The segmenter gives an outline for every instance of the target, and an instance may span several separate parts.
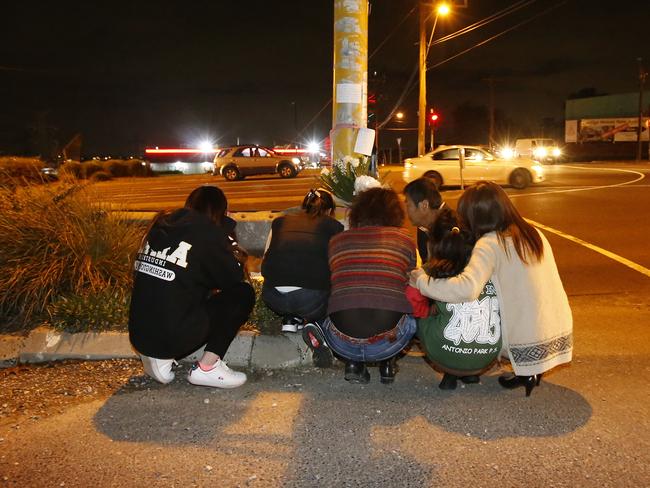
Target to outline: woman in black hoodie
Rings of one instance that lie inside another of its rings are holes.
[[[129,323],[130,342],[141,355],[145,372],[161,383],[169,383],[175,378],[172,368],[176,358],[185,357],[205,344],[203,356],[191,369],[187,379],[192,384],[232,389],[246,382],[246,374],[231,370],[222,359],[241,326],[247,321],[255,302],[255,294],[251,285],[244,281],[245,271],[244,267],[245,255],[238,246],[234,234],[235,221],[226,216],[227,200],[222,190],[214,186],[200,186],[190,194],[183,208],[159,214],[152,223],[136,256],[134,285],[132,295]]]

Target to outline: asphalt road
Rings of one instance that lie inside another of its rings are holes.
[[[0,486],[247,486],[276,487],[346,486],[391,487],[401,486],[488,487],[650,487],[650,387],[650,281],[648,165],[600,164],[550,167],[547,183],[522,191],[508,190],[523,215],[541,226],[551,242],[574,313],[575,352],[573,364],[551,371],[527,399],[522,390],[505,391],[497,383],[498,369],[483,377],[482,383],[444,392],[435,387],[441,378],[421,358],[406,356],[394,385],[380,385],[374,368],[369,386],[350,385],[343,381],[340,365],[332,369],[252,373],[249,383],[239,389],[219,392],[189,385],[179,373],[173,383],[163,387],[141,377],[141,372],[127,379],[107,368],[106,377],[93,373],[94,380],[111,386],[50,411],[47,400],[67,393],[79,384],[77,376],[70,374],[69,389],[58,386],[31,389],[30,379],[40,374],[34,366],[21,376],[24,393],[13,395],[0,375],[0,406],[13,413],[0,417]],[[30,394],[39,395],[49,415],[33,415],[13,403]],[[268,179],[254,198],[267,197],[278,180]],[[453,206],[460,192],[454,190],[443,193]]]

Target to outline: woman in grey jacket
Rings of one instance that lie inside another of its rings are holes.
[[[460,275],[445,279],[430,279],[422,269],[413,270],[410,283],[424,295],[439,300],[454,303],[476,300],[489,279],[494,284],[500,302],[503,348],[510,360],[515,376],[498,378],[504,388],[525,387],[527,397],[539,382],[543,373],[558,365],[571,362],[573,345],[571,311],[549,243],[544,235],[524,220],[501,187],[491,182],[481,182],[465,191],[458,202],[458,212],[477,240],[467,267]]]

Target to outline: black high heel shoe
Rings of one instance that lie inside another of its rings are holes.
[[[395,375],[397,371],[396,358],[392,357],[390,358],[379,362],[380,383],[386,384],[393,383],[395,378]]]
[[[454,375],[448,373],[444,373],[442,380],[439,384],[438,387],[443,390],[455,390],[457,386],[457,381],[458,377]]]
[[[503,387],[507,389],[513,389],[521,386],[525,386],[526,397],[529,397],[534,387],[539,385],[541,381],[542,373],[537,375],[527,376],[513,376],[511,377],[501,376],[498,378],[499,384]]]

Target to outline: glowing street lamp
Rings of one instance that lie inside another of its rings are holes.
[[[419,32],[420,36],[419,47],[419,93],[418,116],[418,155],[424,154],[425,146],[426,105],[427,107],[426,90],[426,63],[429,47],[430,47],[439,17],[448,15],[450,11],[449,5],[445,3],[438,4],[434,21],[428,44],[426,41],[426,21],[428,14],[426,10],[428,7],[424,2],[420,2],[419,19]]]

